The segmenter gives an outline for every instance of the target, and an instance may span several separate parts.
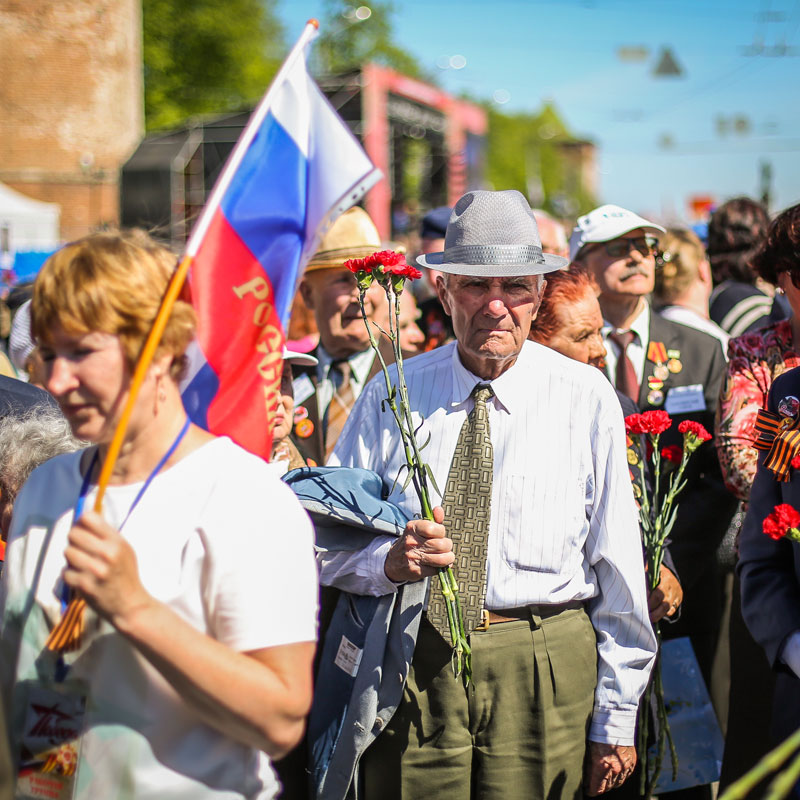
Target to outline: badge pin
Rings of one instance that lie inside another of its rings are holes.
[[[667,366],[669,372],[676,374],[681,372],[682,368],[682,362],[677,358],[672,358],[668,361]]]
[[[297,406],[294,411],[294,423],[296,424],[305,419],[308,418],[309,414],[308,409],[303,406]]]
[[[796,396],[790,395],[785,397],[779,402],[778,409],[779,414],[784,417],[792,417],[796,416],[800,407],[800,401]]]
[[[663,364],[660,364],[655,367],[653,375],[658,380],[663,381],[667,379],[669,375],[669,370],[667,366]]]
[[[647,396],[647,400],[650,405],[661,405],[664,400],[664,395],[662,391],[658,390],[651,390]]]
[[[314,433],[314,423],[308,418],[301,420],[296,424],[295,429],[296,434],[301,438],[308,438]]]
[[[659,390],[663,388],[664,383],[663,379],[657,379],[654,377],[648,378],[648,385],[651,390]]]

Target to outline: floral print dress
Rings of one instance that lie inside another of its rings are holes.
[[[755,421],[758,410],[766,405],[768,393],[774,379],[786,371],[800,365],[800,350],[792,343],[792,328],[789,320],[783,320],[759,330],[731,339],[728,350],[729,360],[726,375],[721,392],[717,416],[715,439],[722,471],[727,487],[743,502],[747,501],[757,467],[757,452],[753,446]]]

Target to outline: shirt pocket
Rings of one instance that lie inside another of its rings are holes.
[[[555,470],[535,476],[516,474],[505,475],[501,480],[498,502],[502,504],[500,516],[503,560],[513,569],[550,574],[572,573],[582,557],[582,545],[587,529],[585,505],[585,481],[581,478],[566,479]]]

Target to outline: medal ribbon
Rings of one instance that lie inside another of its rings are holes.
[[[50,633],[45,645],[46,649],[59,652],[78,649],[85,626],[85,613],[86,603],[85,599],[76,595],[64,583],[61,595],[62,618]],[[138,492],[119,529],[121,531],[152,482],[175,451],[190,427],[191,421],[187,418],[182,428],[168,450],[151,472]],[[73,518],[73,523],[79,519],[83,511],[93,471],[98,459],[98,452],[95,451],[92,461],[84,477]]]
[[[800,417],[796,420],[789,417],[782,417],[765,409],[759,409],[754,427],[756,435],[754,446],[757,450],[769,451],[764,463],[765,467],[772,471],[777,481],[784,482],[789,482],[789,472],[791,461],[800,451]]]
[[[667,352],[664,343],[651,341],[648,346],[647,360],[659,364],[663,363],[667,361]]]

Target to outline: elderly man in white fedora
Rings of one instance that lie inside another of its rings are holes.
[[[378,535],[367,548],[321,558],[321,581],[357,595],[385,596],[407,583],[430,579],[440,567],[454,564],[472,653],[472,680],[467,686],[451,672],[451,645],[436,580],[431,581],[403,697],[393,716],[375,723],[382,730],[360,761],[361,786],[364,798],[577,798],[584,791],[595,795],[621,784],[634,768],[636,708],[652,667],[656,641],[649,621],[637,518],[628,472],[622,414],[612,386],[599,371],[526,339],[545,287],[544,274],[565,267],[567,259],[543,253],[535,219],[519,191],[470,191],[455,204],[446,232],[444,251],[418,257],[420,266],[441,270],[436,291],[453,323],[456,341],[412,359],[405,367],[409,398],[435,480],[436,522],[420,519],[417,497],[401,485],[402,449],[391,415],[380,410],[386,388],[373,379],[357,402],[333,454],[333,463],[375,470],[391,488],[389,498],[412,520],[398,539]]]

